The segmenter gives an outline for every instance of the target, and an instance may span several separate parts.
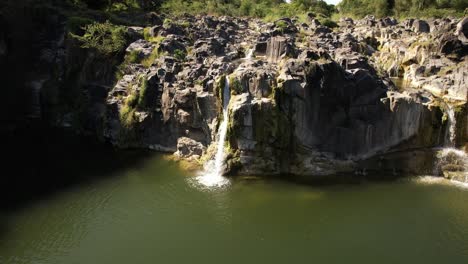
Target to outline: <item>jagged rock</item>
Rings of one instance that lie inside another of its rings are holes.
[[[201,61],[210,56],[220,56],[225,53],[224,52],[224,44],[220,43],[219,39],[211,38],[207,38],[209,39],[200,39],[196,41],[194,45],[195,51],[194,50],[195,57]]]
[[[186,158],[191,157],[193,158],[194,156],[201,157],[206,150],[206,147],[201,144],[201,143],[189,138],[185,137],[182,137],[178,139],[177,144],[177,152],[174,153],[174,155],[180,158]]]
[[[319,25],[315,27],[314,33],[317,34],[326,34],[332,32],[332,30],[328,27]]]
[[[183,45],[183,40],[177,36],[173,35],[168,35],[160,44],[158,50],[161,52],[167,52],[171,54],[172,54],[177,50],[181,51],[186,52],[186,48],[184,44]]]
[[[430,27],[428,23],[426,21],[422,20],[414,20],[411,25],[412,30],[417,33],[429,33],[430,31]]]
[[[387,18],[383,18],[379,20],[381,27],[386,27],[398,25],[396,24],[398,23],[396,19],[391,17],[385,17]]]
[[[155,16],[149,36],[166,36],[159,44],[157,58],[150,64],[127,63],[117,68],[119,61],[99,62],[91,51],[84,57],[78,53],[60,53],[66,44],[64,40],[40,50],[45,63],[63,69],[64,74],[77,73],[75,77],[63,75],[67,81],[61,84],[77,83],[91,105],[84,106],[87,117],[86,122],[117,147],[137,147],[176,152],[181,158],[200,157],[215,139],[220,116],[225,78],[229,80],[231,99],[228,109],[229,117],[227,139],[230,147],[226,163],[233,173],[248,174],[279,174],[326,175],[367,169],[412,172],[411,167],[423,170],[431,158],[431,148],[442,145],[441,139],[448,128],[441,105],[450,104],[456,108],[457,132],[456,146],[466,146],[467,128],[466,101],[468,97],[466,81],[467,65],[464,20],[444,19],[423,21],[412,19],[398,24],[393,18],[375,19],[372,15],[361,20],[343,19],[335,30],[322,26],[311,14],[307,24],[300,24],[298,19],[281,19],[270,25],[259,20],[242,18],[183,15],[169,19],[163,24],[161,16]],[[145,58],[156,48],[154,43],[143,40],[142,29],[131,27],[128,31],[134,30],[133,42],[127,48],[127,52],[138,52]],[[59,64],[53,65],[57,54],[63,54],[64,61],[77,57],[82,58],[70,68]],[[405,79],[406,86],[398,87],[387,77],[388,73]],[[114,84],[115,70],[119,68],[123,76]],[[0,57],[6,39],[0,32]],[[245,52],[253,47],[255,56],[247,59]],[[412,159],[416,164],[404,162],[414,155],[421,155]],[[78,47],[66,47],[72,51]]]
[[[294,47],[290,40],[284,37],[278,37],[280,36],[276,37],[272,37],[267,44],[267,59],[270,61],[275,62],[286,56],[293,57],[295,52]]]
[[[468,45],[468,17],[466,17],[460,21],[457,25],[455,35],[459,37],[458,38],[464,45]]]
[[[291,19],[287,18],[282,18],[277,20],[276,20],[271,27],[272,31],[272,35],[275,36],[279,35],[296,33],[299,31]]]
[[[163,24],[164,16],[162,15],[157,14],[157,13],[152,12],[148,14],[149,16],[149,20],[151,25],[160,26],[164,25]]]
[[[192,107],[194,102],[195,102],[195,98],[196,94],[193,90],[189,89],[186,89],[182,90],[177,90],[174,97],[174,102],[181,107],[185,107],[188,108]]]
[[[152,43],[147,41],[143,39],[140,39],[132,43],[127,47],[126,52],[130,53],[133,52],[138,52],[140,58],[146,58],[150,56],[152,52],[155,47]]]
[[[312,28],[316,28],[320,26],[321,26],[321,24],[318,19],[312,19],[310,20],[311,26]]]
[[[254,47],[254,53],[257,55],[264,56],[267,52],[267,47],[268,45],[266,41],[260,41],[256,43]]]
[[[354,25],[354,20],[351,18],[347,17],[344,17],[340,18],[340,23],[347,25]]]
[[[142,38],[143,37],[143,33],[144,29],[141,27],[128,27],[127,30],[127,34],[132,41],[135,41]]]

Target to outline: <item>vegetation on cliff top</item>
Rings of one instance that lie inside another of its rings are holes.
[[[327,4],[324,0],[291,0],[291,3],[281,0],[225,0],[221,1],[211,0],[102,0],[68,0],[77,5],[84,7],[109,11],[118,11],[139,10],[164,12],[170,14],[180,14],[184,13],[195,14],[205,14],[239,16],[247,16],[261,18],[268,20],[273,20],[282,17],[302,16],[308,12],[313,12],[329,17],[333,15],[337,16],[341,16],[363,17],[367,15],[374,15],[378,17],[388,16],[409,17],[425,17],[462,16],[468,6],[468,0],[343,0],[336,6]]]
[[[337,8],[342,15],[357,17],[363,17],[367,15],[375,15],[378,17],[390,16],[405,17],[442,17],[451,15],[452,16],[462,16],[468,6],[468,0],[342,0]]]

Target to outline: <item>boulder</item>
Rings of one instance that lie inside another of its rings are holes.
[[[468,45],[468,17],[466,17],[460,21],[457,25],[455,34],[458,38],[464,45]]]
[[[138,52],[140,59],[149,57],[155,47],[154,44],[143,39],[140,39],[132,43],[127,47],[126,51],[127,53]]]
[[[430,31],[430,27],[429,25],[426,21],[422,20],[417,19],[419,20],[414,20],[411,26],[411,28],[414,32],[419,33],[429,33]]]
[[[186,158],[190,157],[195,158],[199,157],[198,158],[202,156],[206,150],[206,147],[202,144],[190,138],[184,137],[180,137],[177,142],[177,151],[173,154],[176,156],[180,158]]]
[[[267,42],[267,46],[266,55],[268,60],[272,62],[276,62],[283,58],[287,56],[289,57],[293,57],[295,53],[294,46],[293,42],[289,39],[285,37],[277,36],[278,37],[273,37]]]

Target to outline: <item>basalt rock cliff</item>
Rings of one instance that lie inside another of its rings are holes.
[[[433,174],[437,148],[449,145],[466,150],[468,138],[467,102],[468,96],[468,18],[397,21],[393,18],[377,19],[370,17],[357,21],[342,19],[336,29],[323,26],[313,16],[305,23],[287,17],[270,24],[254,19],[188,15],[169,19],[162,15],[153,14],[146,19],[148,25],[125,27],[127,44],[111,58],[104,58],[92,49],[83,49],[78,41],[65,32],[66,19],[58,16],[51,23],[58,27],[52,32],[47,31],[50,40],[40,47],[34,61],[45,67],[26,80],[32,103],[30,115],[55,125],[94,135],[121,148],[144,148],[173,153],[180,158],[203,161],[209,159],[214,153],[217,128],[222,117],[223,90],[227,82],[231,92],[226,149],[226,174],[267,175],[287,174],[309,176],[325,176],[343,173],[366,174],[373,171],[392,174]],[[7,57],[14,49],[6,34],[0,34],[0,57]]]

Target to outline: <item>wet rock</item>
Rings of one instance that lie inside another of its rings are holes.
[[[206,150],[206,146],[205,148],[201,143],[189,138],[185,137],[182,137],[178,139],[177,144],[177,152],[174,153],[174,155],[180,158],[186,158],[190,157],[194,158],[201,157]]]

